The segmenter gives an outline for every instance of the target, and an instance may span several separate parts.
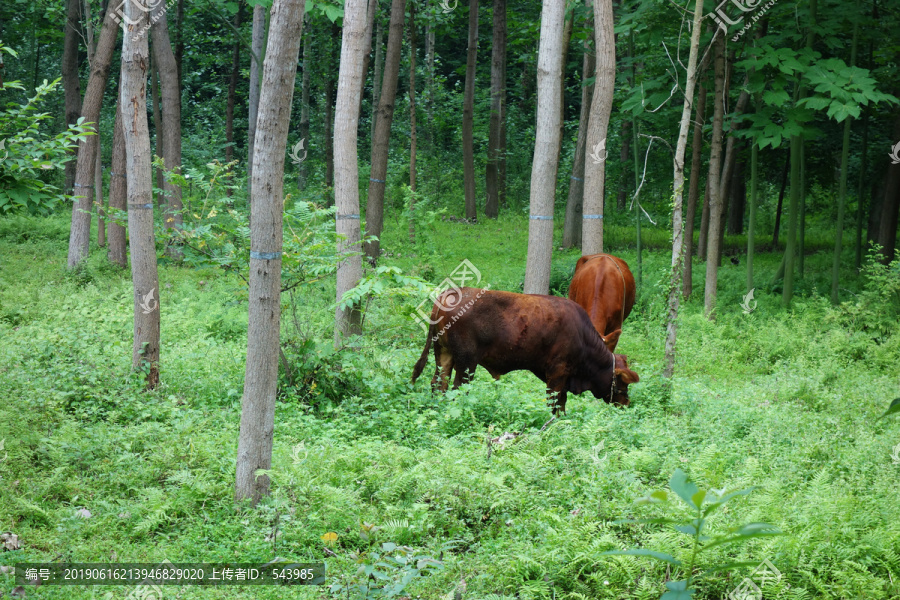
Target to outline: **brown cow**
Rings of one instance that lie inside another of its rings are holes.
[[[577,262],[574,275],[569,288],[568,297],[586,310],[595,328],[611,351],[615,350],[624,320],[630,314],[635,302],[635,280],[625,261],[609,254],[594,254],[581,257]]]
[[[627,357],[611,353],[594,329],[586,312],[574,302],[555,296],[529,295],[469,288],[444,291],[433,306],[427,341],[420,358],[414,368],[412,382],[420,376],[428,361],[428,352],[433,342],[436,365],[432,386],[446,392],[450,374],[455,367],[454,389],[471,379],[478,364],[485,367],[494,378],[515,370],[529,370],[547,384],[548,392],[557,395],[552,407],[554,415],[565,411],[567,392],[579,394],[589,390],[595,397],[620,406],[628,406],[627,386],[639,380],[639,376],[628,368]]]

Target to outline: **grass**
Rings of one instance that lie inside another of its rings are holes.
[[[331,352],[334,284],[324,280],[302,288],[285,312],[283,338],[297,356],[298,381],[282,385],[275,419],[272,495],[256,510],[237,509],[231,501],[246,340],[246,295],[239,279],[221,272],[161,266],[162,386],[152,393],[143,393],[139,376],[130,372],[132,291],[129,274],[105,265],[105,253],[94,249],[84,271],[65,273],[67,223],[62,219],[0,221],[0,529],[18,534],[23,549],[0,553],[0,564],[30,561],[107,562],[264,562],[276,557],[328,564],[329,582],[360,583],[357,572],[386,541],[443,561],[442,570],[414,580],[401,595],[438,600],[466,585],[465,599],[602,598],[620,600],[659,598],[670,575],[662,564],[631,557],[599,556],[608,549],[645,548],[686,557],[687,539],[661,526],[617,524],[617,519],[659,517],[659,508],[634,505],[634,500],[664,486],[677,467],[705,488],[758,488],[715,517],[713,529],[750,521],[770,521],[785,534],[703,554],[701,569],[734,560],[773,563],[784,578],[763,588],[766,598],[886,599],[900,597],[900,510],[896,498],[898,468],[890,456],[900,439],[900,425],[877,418],[897,392],[900,334],[874,340],[818,295],[829,291],[830,253],[812,253],[792,309],[780,309],[780,297],[759,286],[755,313],[743,314],[744,268],[726,261],[721,270],[717,321],[702,317],[702,262],[695,265],[695,293],[680,317],[677,373],[670,388],[663,379],[663,283],[669,260],[662,231],[644,230],[662,242],[644,254],[644,287],[618,347],[642,378],[632,389],[632,407],[617,410],[586,395],[570,399],[568,416],[539,431],[549,416],[539,381],[528,373],[513,373],[496,382],[480,370],[473,384],[443,398],[432,396],[425,382],[407,383],[425,336],[409,318],[409,301],[387,297],[370,305],[362,347],[356,352]],[[507,214],[498,221],[471,225],[439,221],[421,228],[418,246],[409,246],[402,222],[387,220],[384,261],[437,282],[468,258],[495,289],[518,290],[524,275],[528,220]],[[165,588],[166,598],[284,598],[279,587]],[[125,597],[126,588],[39,587],[28,598]],[[749,574],[750,568],[703,580],[697,598],[723,598]],[[609,227],[609,249],[634,265],[633,229]],[[553,279],[562,291],[578,251],[555,251]],[[768,283],[781,255],[763,253],[755,262],[758,281]],[[330,598],[327,587],[293,589],[291,597]],[[503,449],[485,442],[509,430],[520,435]],[[853,300],[861,285],[847,269],[845,300]],[[8,594],[14,585],[0,574],[0,590]],[[338,534],[332,546],[321,539],[329,531]]]

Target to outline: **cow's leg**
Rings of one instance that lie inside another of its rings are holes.
[[[553,415],[556,416],[562,413],[564,414],[566,409],[567,393],[565,381],[561,380],[549,380],[547,386],[547,394],[550,401],[551,410]]]
[[[462,384],[471,382],[474,376],[475,369],[477,368],[477,364],[470,365],[462,362],[457,362],[456,367],[457,372],[454,381],[453,388],[458,389]]]
[[[438,379],[440,379],[440,383],[438,388],[441,393],[447,392],[449,384],[449,378],[454,367],[454,360],[449,348],[436,347],[441,349],[436,351],[436,369],[434,378],[432,382],[433,389]]]

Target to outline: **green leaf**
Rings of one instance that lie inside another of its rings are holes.
[[[687,588],[687,581],[670,581],[665,584],[669,591],[664,594],[659,600],[691,600],[696,590],[693,588]]]
[[[754,562],[733,562],[728,564],[719,565],[703,571],[701,576],[705,576],[716,573],[729,570],[748,567],[756,567],[760,563]]]
[[[889,407],[886,412],[878,418],[881,419],[894,414],[900,411],[900,398],[895,398],[891,403]]]
[[[643,549],[631,549],[633,550],[615,551],[609,551],[601,553],[601,555],[607,555],[611,556],[616,555],[643,556],[655,558],[669,563],[675,566],[681,566],[681,561],[666,553]]]
[[[669,482],[670,488],[690,507],[696,510],[699,508],[693,499],[694,495],[698,493],[699,489],[696,485],[688,480],[688,476],[680,469],[676,469]]]
[[[768,523],[749,523],[729,531],[729,534],[717,538],[713,541],[700,549],[700,552],[704,552],[715,547],[757,537],[781,535],[783,533]]]

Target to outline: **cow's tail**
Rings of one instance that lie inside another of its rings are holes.
[[[436,328],[434,323],[430,323],[427,334],[426,343],[421,355],[414,367],[411,381],[414,383],[422,373],[428,361],[428,354],[432,346],[432,341],[436,334]]]

